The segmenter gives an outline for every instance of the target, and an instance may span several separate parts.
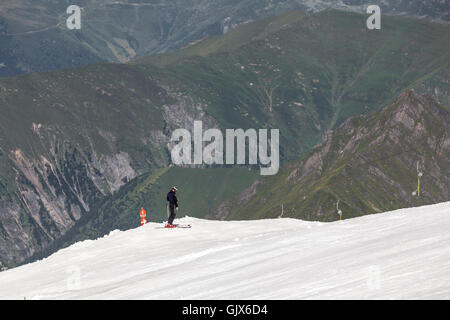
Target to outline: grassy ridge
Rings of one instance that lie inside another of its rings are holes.
[[[340,0],[317,1],[301,0],[150,0],[79,0],[75,3],[82,8],[82,30],[67,30],[66,23],[68,6],[74,4],[72,0],[3,0],[0,4],[0,77],[26,73],[39,72],[85,65],[102,61],[123,62],[133,57],[179,49],[206,37],[220,35],[240,24],[300,9],[314,12],[332,7],[365,13],[366,5],[359,1],[345,1],[345,7]],[[384,14],[394,14],[398,13],[429,18],[448,22],[450,18],[445,1],[401,0],[374,0],[370,3],[380,5]]]
[[[448,93],[449,85],[445,78],[449,73],[450,49],[450,28],[415,19],[385,17],[382,30],[370,31],[365,26],[363,16],[353,13],[327,10],[314,15],[306,15],[301,12],[292,12],[276,18],[270,18],[237,28],[222,37],[210,38],[184,50],[161,56],[152,56],[139,59],[135,63],[152,64],[164,68],[165,76],[208,104],[208,111],[226,127],[235,124],[245,127],[271,126],[280,128],[287,158],[291,159],[312,147],[325,130],[334,127],[351,116],[373,112],[390,103],[405,89],[419,86],[428,80]],[[272,89],[273,93],[271,106],[266,92]],[[438,73],[444,74],[444,78],[436,81]],[[444,103],[448,96],[440,97]]]

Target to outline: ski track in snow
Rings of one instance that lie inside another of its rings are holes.
[[[102,238],[80,242],[60,251],[45,259],[0,273],[0,299],[97,299],[450,299],[450,202],[434,205],[400,210],[330,223],[310,222],[292,219],[271,219],[251,221],[212,221],[190,218],[179,219],[181,223],[192,223],[192,229],[157,229],[158,224],[152,223],[127,231],[114,231]]]

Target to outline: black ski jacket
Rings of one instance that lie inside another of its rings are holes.
[[[167,200],[170,204],[176,206],[174,207],[178,207],[178,200],[176,196],[175,191],[174,193],[171,189],[167,195]]]

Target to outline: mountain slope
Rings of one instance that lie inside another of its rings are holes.
[[[223,222],[186,218],[181,222],[193,224],[191,229],[157,229],[154,223],[124,232],[115,231],[101,239],[80,242],[43,260],[0,273],[0,299],[138,299],[367,299],[450,299],[450,202],[434,205],[400,210],[333,223],[308,222],[291,219]],[[174,287],[173,278],[177,283]]]
[[[177,49],[209,36],[223,34],[241,24],[298,9],[315,12],[328,8],[334,8],[364,13],[368,4],[376,4],[381,6],[383,14],[396,14],[422,17],[448,23],[450,16],[445,1],[435,0],[374,0],[370,1],[352,0],[248,0],[241,1],[227,0],[80,0],[75,3],[82,7],[82,29],[75,31],[66,29],[66,8],[74,3],[70,0],[2,0],[0,7],[0,77],[10,76],[24,73],[39,72],[84,65],[101,61],[122,62],[145,54]]]
[[[288,109],[290,117],[302,117],[297,113],[308,113],[316,118],[310,128],[304,126],[300,136],[307,136],[332,115],[331,127],[352,115],[373,111],[373,105],[385,105],[393,101],[395,97],[407,88],[417,87],[426,81],[433,81],[425,87],[439,90],[434,95],[443,103],[450,101],[448,77],[450,73],[450,28],[418,20],[402,18],[384,18],[385,28],[380,32],[367,30],[362,23],[365,16],[331,9],[312,15],[297,11],[273,18],[269,18],[239,27],[220,37],[211,37],[183,50],[162,55],[154,55],[136,59],[134,63],[149,63],[172,72],[173,76],[194,87],[196,94],[216,104],[230,104],[231,97],[224,101],[214,97],[216,91],[238,96],[231,103],[250,106],[240,112],[251,111],[251,100],[254,96],[268,109]],[[233,114],[222,112],[219,117],[226,120]],[[229,78],[238,83],[231,88],[227,87]],[[269,89],[275,90],[271,100],[268,96]],[[321,108],[309,108],[310,104],[319,105]],[[205,78],[212,78],[214,82],[206,82]],[[300,124],[302,119],[294,119]],[[210,77],[213,72],[216,78]],[[222,110],[229,109],[224,105]]]
[[[279,175],[257,182],[236,199],[222,204],[212,215],[223,219],[250,219],[276,217],[283,213],[283,217],[292,217],[310,220],[332,221],[338,219],[337,210],[337,200],[344,217],[347,218],[422,204],[433,203],[450,200],[450,110],[440,105],[428,96],[420,96],[411,90],[402,94],[395,102],[378,113],[368,116],[351,118],[334,131],[326,135],[323,142],[305,157],[286,166]],[[420,197],[411,195],[417,185],[417,164],[422,172]]]
[[[320,139],[323,133],[351,116],[377,111],[409,86],[430,92],[443,101],[449,98],[450,27],[424,21],[400,17],[384,17],[386,28],[381,32],[367,30],[364,25],[365,15],[329,10],[313,15],[297,12],[240,26],[222,37],[214,38],[182,50],[172,64],[159,64],[152,57],[127,64],[97,64],[79,68],[0,79],[0,264],[12,266],[45,248],[72,228],[79,219],[90,212],[91,208],[138,176],[152,172],[170,165],[170,136],[176,128],[192,129],[193,120],[202,120],[204,128],[280,129],[280,159],[284,162],[296,159],[310,150]]]
[[[254,170],[243,168],[191,168],[171,167],[157,170],[153,173],[144,174],[132,180],[115,193],[107,197],[92,207],[89,213],[80,218],[72,228],[60,238],[51,243],[47,248],[36,253],[23,262],[26,263],[47,257],[51,254],[76,242],[101,237],[107,234],[112,230],[126,230],[135,228],[139,223],[139,211],[142,206],[147,210],[147,222],[160,222],[167,221],[166,202],[166,194],[175,183],[179,191],[177,195],[180,207],[177,213],[177,219],[187,216],[202,218],[226,199],[236,196],[258,178],[259,174]]]
[[[6,264],[13,264],[43,248],[70,229],[79,218],[88,212],[93,205],[139,175],[168,165],[166,146],[169,138],[163,133],[164,128],[183,125],[171,119],[171,112],[180,108],[179,114],[186,113],[181,120],[189,123],[195,118],[209,123],[208,118],[199,114],[196,104],[187,98],[179,97],[158,85],[145,74],[132,68],[118,65],[98,65],[79,70],[49,73],[5,80],[0,83],[2,117],[0,121],[0,159],[1,187],[0,216],[1,260]]]

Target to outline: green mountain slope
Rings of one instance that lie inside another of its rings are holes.
[[[230,219],[250,219],[279,217],[283,212],[283,217],[292,217],[310,220],[330,221],[339,219],[337,212],[337,200],[344,218],[348,218],[406,207],[448,201],[450,197],[450,109],[440,105],[428,96],[420,96],[411,90],[402,94],[395,102],[378,113],[368,116],[351,118],[325,137],[324,141],[306,156],[286,166],[279,175],[255,183],[234,200],[225,202],[209,216]],[[411,194],[417,187],[417,165],[422,173],[420,196]]]
[[[169,165],[170,138],[174,129],[181,128],[192,130],[193,120],[202,120],[205,128],[276,128],[280,129],[280,156],[283,162],[294,160],[309,151],[321,138],[322,134],[350,116],[373,112],[390,102],[402,91],[411,87],[430,92],[442,101],[449,98],[449,43],[450,27],[419,20],[397,17],[385,17],[383,31],[369,31],[364,27],[365,15],[330,10],[313,15],[296,12],[243,25],[218,38],[208,39],[167,58],[154,57],[127,64],[97,64],[79,68],[0,79],[0,246],[0,262],[10,266],[43,249],[67,232],[98,203],[137,177]]]
[[[314,145],[322,133],[351,116],[371,112],[389,103],[405,89],[418,87],[428,80],[427,88],[440,88],[439,94],[435,95],[443,103],[449,102],[450,48],[450,29],[423,21],[401,18],[384,19],[385,30],[372,32],[360,24],[365,19],[359,14],[330,10],[313,15],[306,15],[300,12],[294,12],[275,18],[268,18],[236,29],[221,37],[207,39],[187,49],[173,53],[136,59],[136,63],[149,63],[164,69],[171,81],[179,80],[183,86],[208,103],[208,112],[226,127],[238,123],[244,127],[257,127],[266,124],[284,131],[282,145],[284,157],[292,159]],[[260,112],[262,106],[265,113]]]
[[[335,8],[364,13],[368,4],[376,4],[381,6],[383,14],[396,14],[422,17],[448,23],[450,18],[445,1],[435,0],[375,0],[369,1],[349,0],[197,0],[79,0],[75,2],[68,0],[2,0],[0,4],[0,77],[10,76],[24,73],[39,72],[84,65],[101,61],[122,62],[146,54],[177,49],[209,36],[223,34],[241,24],[298,9],[314,12],[328,8]],[[66,9],[73,4],[78,4],[82,9],[82,29],[78,31],[68,30],[66,26]]]
[[[171,167],[157,170],[152,174],[145,174],[138,177],[127,184],[117,192],[102,200],[86,215],[81,218],[65,235],[53,242],[50,246],[27,259],[24,263],[45,257],[58,250],[76,242],[101,237],[116,229],[125,230],[138,227],[140,222],[139,213],[141,206],[147,210],[147,220],[151,222],[160,222],[167,221],[165,202],[167,193],[172,186],[176,183],[178,189],[179,209],[177,217],[189,216],[202,218],[226,199],[234,197],[253,183],[260,176],[256,171],[245,168],[208,168],[204,169],[192,168]]]
[[[166,194],[175,183],[179,191],[177,195],[180,207],[178,216],[204,217],[209,212],[226,199],[237,195],[244,189],[250,186],[259,175],[256,171],[245,168],[205,168],[201,169],[191,168],[172,167],[158,170],[153,174],[145,174],[137,178],[103,201],[101,205],[90,213],[91,218],[82,228],[90,231],[97,236],[101,236],[114,229],[126,230],[137,226],[139,222],[138,214],[141,207],[147,208],[147,219],[154,222],[162,222],[167,220],[165,204],[166,204]]]

